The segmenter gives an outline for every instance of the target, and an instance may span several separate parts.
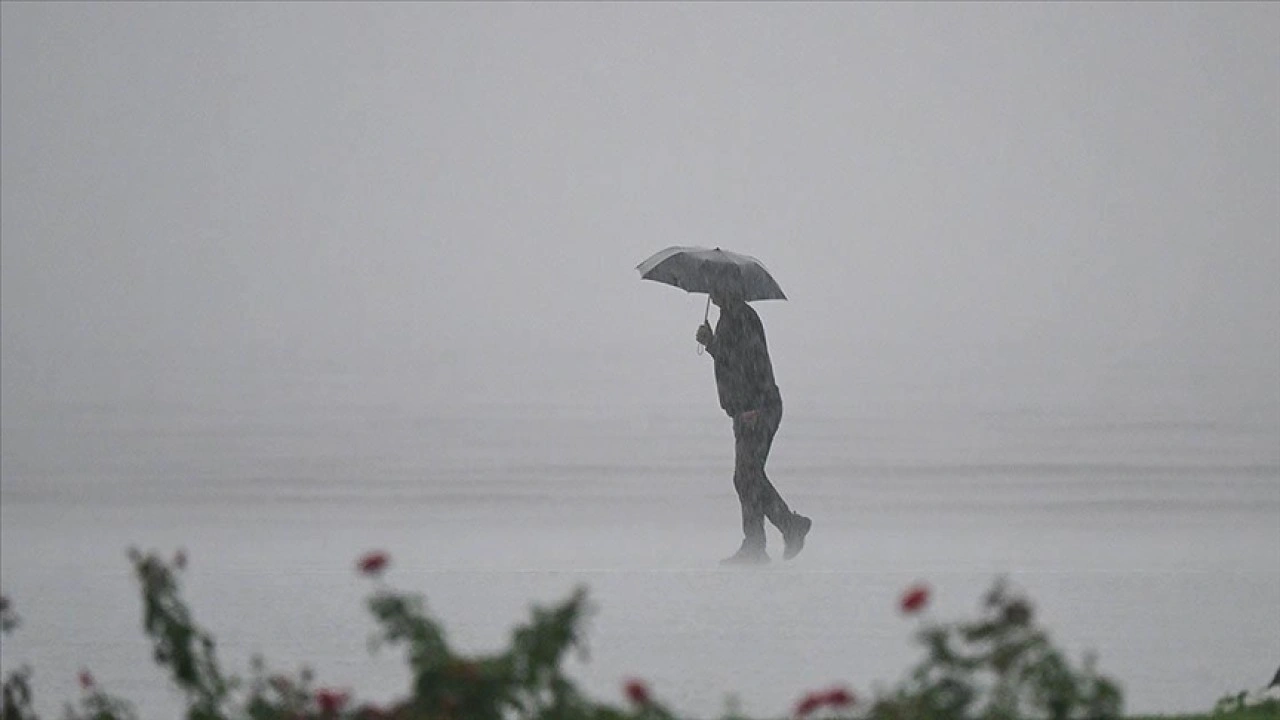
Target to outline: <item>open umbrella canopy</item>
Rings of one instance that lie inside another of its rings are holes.
[[[688,247],[674,246],[658,252],[637,266],[642,278],[672,285],[692,293],[718,294],[737,297],[747,301],[787,298],[781,288],[761,262],[753,257],[716,248]]]

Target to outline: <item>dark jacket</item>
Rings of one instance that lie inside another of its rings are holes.
[[[722,308],[712,341],[707,349],[714,360],[715,374],[721,407],[732,417],[746,411],[781,405],[781,396],[775,381],[762,324],[756,312],[744,302],[736,302]]]

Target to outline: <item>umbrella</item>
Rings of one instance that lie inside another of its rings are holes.
[[[704,313],[704,324],[708,324],[711,293],[739,297],[746,301],[787,298],[780,287],[760,261],[750,256],[714,248],[672,246],[655,254],[636,267],[642,278],[672,285],[692,293],[708,293],[708,298]],[[703,351],[699,345],[699,355]]]
[[[761,262],[753,257],[716,248],[688,247],[674,246],[658,252],[637,266],[642,278],[672,285],[688,292],[729,295],[748,301],[787,298],[780,287]]]

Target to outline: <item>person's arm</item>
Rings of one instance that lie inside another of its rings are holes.
[[[757,317],[748,323],[748,330],[742,344],[742,358],[745,366],[748,391],[751,397],[749,404],[752,413],[764,407],[774,385],[770,360],[762,324]]]

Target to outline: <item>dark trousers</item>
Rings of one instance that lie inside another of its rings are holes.
[[[734,483],[741,505],[744,546],[763,549],[765,545],[764,517],[784,533],[792,521],[792,512],[766,475],[765,464],[782,416],[781,405],[763,408],[755,419],[745,421],[735,417],[733,421],[735,440],[735,464]]]

